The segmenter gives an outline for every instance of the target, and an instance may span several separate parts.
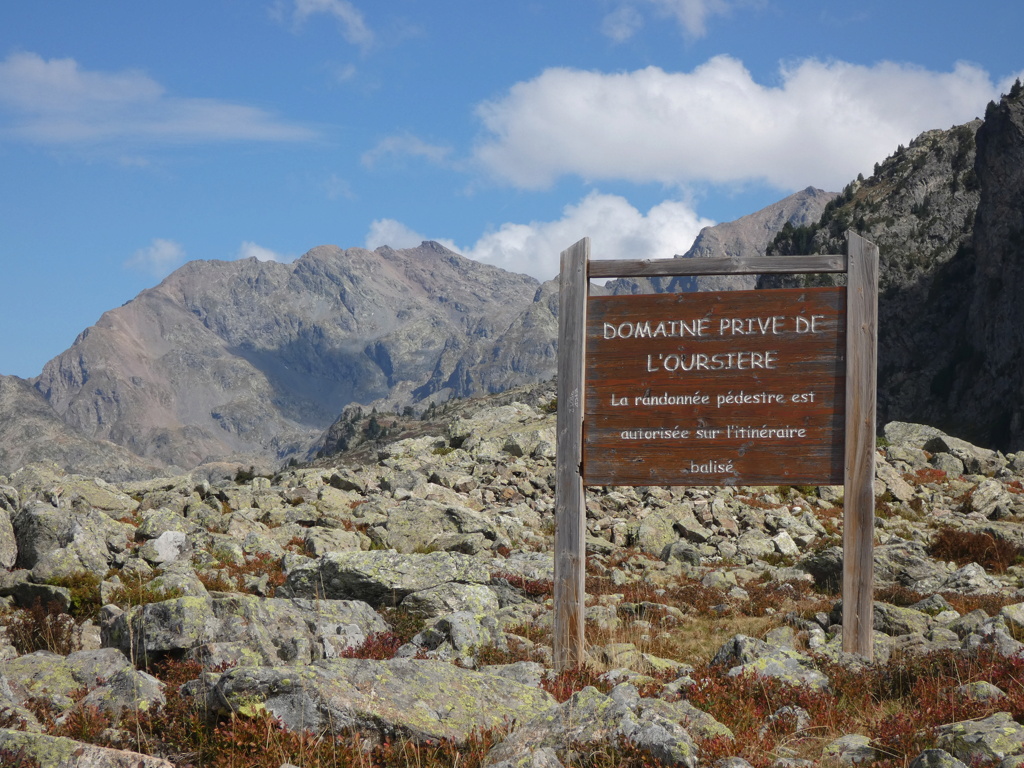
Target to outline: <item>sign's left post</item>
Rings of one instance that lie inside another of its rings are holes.
[[[555,514],[554,601],[555,606],[553,647],[555,668],[560,671],[581,665],[585,659],[584,634],[585,592],[585,501],[582,468],[582,434],[584,407],[584,383],[586,316],[589,287],[588,266],[590,255],[590,239],[584,238],[561,253],[559,305]]]

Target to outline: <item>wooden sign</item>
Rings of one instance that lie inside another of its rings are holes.
[[[583,478],[586,485],[830,485],[843,483],[846,288],[826,288],[589,297],[587,309]]]
[[[584,663],[586,485],[844,484],[843,650],[873,658],[873,553],[878,247],[849,231],[846,255],[591,261],[588,237],[561,253],[556,480],[554,663],[559,671]],[[765,273],[846,273],[847,288],[589,298],[590,278]]]

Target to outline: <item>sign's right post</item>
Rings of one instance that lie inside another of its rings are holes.
[[[843,650],[871,660],[873,654],[873,584],[874,472],[876,413],[877,330],[877,290],[879,255],[877,246],[850,231],[848,235],[846,426],[845,442],[843,566]]]

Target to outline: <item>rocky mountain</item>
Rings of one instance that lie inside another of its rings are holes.
[[[0,421],[0,471],[9,471],[33,462],[53,462],[63,467],[74,467],[80,472],[102,476],[113,481],[144,478],[168,471],[166,467],[146,461],[120,446],[108,441],[91,439],[64,422],[29,382],[13,376],[0,376],[0,414],[6,414]]]
[[[408,250],[317,247],[292,264],[255,261],[190,263],[124,306],[110,311],[46,366],[33,385],[55,415],[80,439],[110,441],[151,464],[184,467],[225,459],[266,466],[337,445],[347,427],[338,417],[349,404],[392,412],[548,380],[556,371],[557,281],[545,283],[468,260],[433,242]],[[870,178],[853,181],[839,197],[810,187],[747,217],[704,230],[684,257],[841,251],[848,227],[880,245],[879,421],[898,419],[929,423],[1003,449],[1024,445],[1024,307],[1014,287],[1024,268],[1017,254],[1024,237],[1022,206],[1024,137],[1020,87],[979,120],[944,131],[928,131],[877,165]],[[787,284],[785,278],[704,277],[696,279],[615,280],[599,290],[621,293],[726,289]],[[40,403],[15,408],[6,425],[31,441],[37,431],[18,421]],[[0,455],[4,463],[47,454],[41,447],[25,443]],[[67,468],[79,469],[75,455],[73,451],[60,459]],[[124,457],[115,460],[115,473],[127,471]]]
[[[278,459],[309,446],[349,402],[373,403],[386,408],[496,390],[552,376],[555,366],[549,292],[542,291],[536,280],[466,259],[433,242],[406,250],[318,247],[291,264],[250,260],[231,262],[192,262],[120,308],[108,311],[66,351],[47,364],[34,386],[64,422],[88,436],[109,440],[153,461],[188,467],[227,457],[258,462]]]
[[[842,252],[845,230],[851,227],[880,247],[879,346],[879,418],[922,421],[1005,450],[1024,445],[1024,301],[1016,287],[1024,276],[1021,247],[1024,242],[1024,105],[1019,85],[998,104],[990,104],[985,118],[944,131],[928,131],[878,165],[870,178],[851,183],[814,226],[786,228],[769,249],[769,253]],[[792,280],[761,279],[761,286],[792,284]],[[825,285],[836,281],[826,275],[814,281]]]
[[[676,258],[731,257],[764,257],[767,248],[784,226],[797,227],[806,226],[817,222],[828,204],[837,194],[808,187],[758,211],[735,220],[703,228],[690,248]],[[747,290],[755,287],[757,278],[753,275],[719,275],[692,277],[623,278],[607,282],[606,288],[615,295],[626,294],[729,290]]]

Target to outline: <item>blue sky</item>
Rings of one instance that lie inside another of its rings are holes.
[[[32,377],[106,310],[122,304],[190,259],[293,259],[316,245],[405,247],[433,238],[471,257],[546,279],[555,276],[559,251],[588,234],[597,258],[664,258],[686,250],[701,226],[737,218],[809,185],[836,190],[924,130],[949,127],[977,117],[1024,69],[1019,33],[1024,26],[1024,4],[1013,2],[766,0],[570,0],[500,3],[458,0],[178,0],[168,3],[37,0],[0,4],[0,373]]]

